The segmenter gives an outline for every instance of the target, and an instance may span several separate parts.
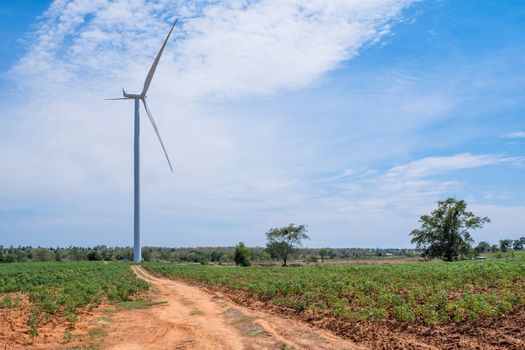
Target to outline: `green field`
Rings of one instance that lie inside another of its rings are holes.
[[[307,310],[320,314],[354,320],[378,321],[387,319],[428,324],[439,324],[471,321],[488,317],[495,318],[512,312],[525,306],[525,256],[521,255],[514,258],[496,259],[483,261],[439,262],[342,266],[266,267],[254,267],[246,268],[219,266],[182,265],[163,263],[144,263],[145,267],[151,271],[167,276],[203,282],[209,285],[216,285],[244,291],[255,299],[301,312]]]
[[[41,320],[53,316],[63,317],[69,321],[74,321],[80,310],[98,305],[105,299],[115,302],[128,300],[133,294],[148,289],[148,284],[141,280],[137,279],[131,270],[129,264],[121,263],[87,262],[51,262],[47,263],[22,263],[4,264],[0,266],[0,308],[13,307],[19,307],[20,300],[16,292],[22,292],[28,296],[32,306],[29,324],[35,333]]]

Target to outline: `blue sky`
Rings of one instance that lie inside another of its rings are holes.
[[[149,101],[175,167],[171,175],[150,127],[144,123],[142,137],[143,220],[144,244],[165,246],[232,245],[242,240],[251,245],[263,245],[265,230],[292,222],[308,224],[312,238],[308,246],[410,247],[408,232],[417,226],[418,216],[432,210],[437,200],[452,196],[466,199],[473,212],[491,217],[492,223],[474,233],[474,239],[491,241],[523,235],[525,204],[525,126],[522,118],[525,110],[524,24],[525,4],[519,1],[417,1],[392,0],[360,1],[275,0],[204,2],[194,8],[179,1],[61,1],[4,1],[0,7],[2,42],[0,49],[0,90],[3,107],[0,119],[0,156],[5,160],[0,176],[0,245],[130,245],[132,236],[132,105],[101,101],[107,97],[117,97],[122,86],[131,91],[139,88],[171,20],[181,18],[149,93]]]

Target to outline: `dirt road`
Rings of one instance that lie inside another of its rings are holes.
[[[156,299],[165,303],[142,309],[130,310],[119,313],[108,327],[108,334],[101,348],[107,349],[211,349],[215,350],[222,349],[322,349],[355,350],[364,348],[299,322],[247,309],[235,304],[219,295],[207,292],[181,282],[154,276],[140,266],[133,266],[134,272],[141,278],[152,284]]]

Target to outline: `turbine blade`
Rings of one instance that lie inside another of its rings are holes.
[[[157,126],[149,109],[149,108],[145,99],[142,99],[146,112],[159,140],[164,153],[169,165],[171,172],[173,172],[173,169],[171,163],[164,145],[159,132]]]
[[[165,40],[154,61],[149,71],[145,81],[142,93],[142,96],[145,96],[148,89],[158,64],[161,56],[168,40],[178,20],[178,18],[177,18],[171,28]]]
[[[106,100],[123,100],[132,99],[128,97],[122,97],[120,98],[115,98],[103,99]]]

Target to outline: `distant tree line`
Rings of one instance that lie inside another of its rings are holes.
[[[514,240],[512,239],[505,239],[499,240],[499,244],[490,244],[489,242],[483,241],[479,242],[473,249],[478,254],[486,253],[507,252],[511,250],[518,251],[525,249],[525,236],[524,236]]]
[[[133,261],[133,249],[129,247],[111,247],[100,245],[93,247],[36,247],[28,246],[6,247],[0,246],[0,263],[39,261],[78,261],[82,260],[103,261]],[[187,263],[212,263],[231,264],[235,263],[235,253],[236,247],[204,247],[182,248],[156,247],[142,247],[142,256],[145,261],[159,261]],[[418,253],[413,249],[350,248],[294,248],[287,257],[287,261],[308,261],[315,262],[319,260],[333,260],[340,259],[345,260],[375,258],[380,257],[413,257]],[[262,263],[282,260],[280,256],[267,247],[250,247],[244,246],[243,254],[249,256],[249,261]],[[238,256],[238,259],[245,259]]]
[[[85,247],[59,247],[51,248],[24,246],[12,247],[0,247],[0,263],[39,261],[78,261],[82,260],[103,261],[133,261],[133,249],[129,247],[109,247],[101,245],[89,248]],[[380,248],[330,248],[296,248],[287,257],[287,262],[307,262],[367,259],[379,258],[412,257],[419,256],[421,252],[414,249]],[[236,247],[205,247],[183,248],[149,247],[142,247],[142,256],[145,261],[158,261],[188,263],[210,263],[231,264],[236,263],[235,256]],[[495,244],[484,241],[480,242],[473,248],[469,250],[470,256],[488,253],[506,252],[516,250],[523,250],[525,246],[525,236],[518,239],[504,239]],[[244,246],[237,258],[246,261],[245,256],[249,256],[248,261],[259,263],[268,263],[274,261],[283,261],[279,255],[265,247],[250,247]]]

